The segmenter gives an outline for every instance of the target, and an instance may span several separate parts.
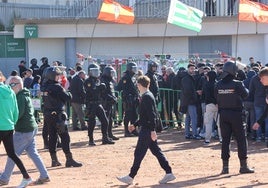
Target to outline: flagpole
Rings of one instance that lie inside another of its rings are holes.
[[[257,25],[258,27],[258,23],[259,22],[255,21],[256,25],[255,23],[256,30],[256,34],[258,34],[258,29]]]
[[[238,11],[238,20],[237,27],[236,36],[236,40],[235,44],[236,42],[235,47],[235,58],[237,58],[238,45],[238,41],[239,29],[240,24],[239,17],[239,9]],[[240,4],[240,0],[239,1],[238,3]]]
[[[236,34],[236,38],[235,51],[235,58],[237,58],[238,44],[238,37],[239,33],[238,35],[239,31],[239,27],[240,23],[239,25],[240,22],[238,21]]]
[[[91,56],[91,52],[92,48],[93,38],[96,26],[97,22],[97,20],[95,20],[94,26],[92,32],[91,31],[91,36],[89,37],[91,37],[90,41],[89,50],[89,56]]]
[[[162,56],[164,53],[165,41],[167,28],[167,24],[166,22],[164,33],[162,47]]]

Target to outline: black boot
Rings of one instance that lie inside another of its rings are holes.
[[[44,139],[44,149],[49,149],[48,142],[49,141],[45,141]]]
[[[108,128],[108,132],[109,138],[111,138],[113,140],[119,140],[119,138],[114,136],[112,132],[112,126],[109,122]]]
[[[114,136],[115,135],[109,135],[109,139],[110,138],[113,140],[119,140],[119,138]]]
[[[221,174],[228,174],[229,172],[229,162],[230,161],[226,160],[221,161],[223,162],[223,168]]]
[[[96,145],[94,141],[93,136],[89,136],[89,146],[95,146]]]
[[[50,166],[54,167],[61,166],[61,163],[58,161],[56,153],[50,153],[52,162],[52,165]]]
[[[65,154],[66,158],[66,162],[65,167],[81,167],[82,165],[82,164],[75,161],[72,156],[72,153],[67,153],[69,154]]]
[[[249,168],[247,164],[247,160],[240,160],[240,171],[238,171],[242,174],[247,173],[254,173],[254,169]]]
[[[113,144],[116,142],[112,142],[114,141],[110,139],[106,136],[104,138],[103,136],[102,143],[103,144]]]
[[[125,125],[124,123],[124,129],[125,133],[124,136],[127,137],[131,137],[132,136],[130,132],[128,130],[128,125]]]

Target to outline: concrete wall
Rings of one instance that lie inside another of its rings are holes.
[[[29,51],[28,52],[29,60],[33,59],[31,58],[35,58],[39,61],[38,62],[39,67],[42,63],[41,64],[40,60],[43,56],[48,57],[50,63],[53,61],[58,60],[64,63],[65,59],[65,51],[64,44],[65,46],[64,39],[29,39],[28,42]]]

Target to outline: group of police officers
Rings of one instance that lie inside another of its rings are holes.
[[[233,62],[225,62],[223,69],[222,79],[216,84],[215,93],[219,110],[220,120],[220,125],[222,136],[222,152],[221,156],[223,163],[222,175],[229,173],[229,166],[230,151],[229,147],[232,134],[237,139],[238,150],[238,155],[240,162],[240,173],[252,173],[255,171],[247,166],[247,146],[246,133],[242,121],[242,101],[248,94],[248,92],[240,81],[234,80],[237,72],[237,65]],[[99,65],[93,63],[88,66],[88,78],[84,81],[84,85],[86,92],[86,116],[88,119],[88,127],[89,145],[95,145],[93,134],[96,123],[96,117],[100,120],[101,124],[102,140],[102,144],[114,144],[114,141],[119,139],[112,134],[112,106],[118,101],[114,93],[114,84],[113,79],[116,73],[113,67],[108,65],[103,69],[102,74]],[[44,106],[44,120],[48,123],[49,141],[49,150],[52,161],[52,166],[59,166],[62,164],[58,161],[56,153],[57,135],[61,138],[63,150],[66,156],[66,167],[80,167],[82,164],[74,160],[70,148],[70,138],[65,120],[67,119],[64,107],[67,101],[71,99],[71,94],[62,87],[58,81],[61,70],[57,67],[48,67],[43,74],[44,80],[42,87]],[[122,97],[124,113],[124,123],[125,137],[132,136],[131,134],[137,135],[137,132],[132,133],[128,132],[128,125],[135,123],[138,118],[137,108],[139,104],[139,94],[136,85],[136,76],[138,69],[136,62],[129,62],[125,71],[117,86],[117,91],[122,91]],[[159,102],[159,89],[156,75],[158,64],[153,61],[148,61],[148,71],[146,74],[151,80],[150,90],[153,94],[157,102]]]

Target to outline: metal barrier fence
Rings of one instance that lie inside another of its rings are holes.
[[[159,89],[160,95],[160,99],[157,105],[158,110],[161,115],[162,122],[168,125],[172,126],[176,125],[173,123],[180,123],[183,121],[181,112],[180,114],[179,112],[180,100],[180,95],[181,91],[179,90],[174,90],[166,88],[161,88]],[[124,114],[122,98],[122,93],[120,92],[115,92],[115,93],[118,98],[118,102],[115,106],[116,112],[114,117],[117,122],[123,121]]]
[[[182,118],[182,114],[179,113],[180,94],[181,90],[174,90],[166,88],[160,88],[159,90],[160,94],[160,98],[159,102],[157,106],[158,110],[161,115],[162,122],[171,126],[174,126],[174,123],[179,123],[183,121]],[[118,103],[114,105],[114,114],[113,116],[114,122],[121,122],[123,121],[124,113],[122,97],[122,92],[115,91],[115,94],[118,99]],[[40,119],[38,114],[42,113],[42,99],[39,95],[39,97],[33,97],[32,99],[32,103],[36,114],[35,115]],[[72,112],[70,103],[69,103],[67,104],[66,105],[66,111],[69,117],[70,120]],[[31,91],[35,91],[33,90],[31,89]]]

